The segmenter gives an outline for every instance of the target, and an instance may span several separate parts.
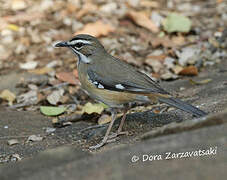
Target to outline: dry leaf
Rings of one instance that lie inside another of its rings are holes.
[[[151,74],[152,78],[157,79],[158,79],[160,78],[160,74],[158,73],[153,73]]]
[[[172,42],[177,46],[181,46],[185,44],[185,38],[182,36],[173,36],[171,39]]]
[[[50,72],[55,71],[51,68],[45,67],[43,68],[36,69],[32,70],[29,70],[30,73],[38,74],[39,75],[48,74]]]
[[[39,135],[30,135],[27,140],[28,141],[37,142],[38,141],[42,141],[43,139],[44,138]]]
[[[160,61],[162,64],[167,56],[165,54],[161,54],[159,55],[148,55],[147,58],[154,59]]]
[[[153,59],[149,58],[145,60],[145,63],[152,67],[153,71],[156,73],[157,73],[163,68],[163,64],[158,60]]]
[[[73,70],[73,74],[78,80],[78,70],[76,69]]]
[[[15,15],[2,17],[4,18],[1,19],[7,23],[13,23],[24,22],[28,22],[36,19],[40,19],[44,18],[44,14],[39,12],[34,12],[30,13],[24,12],[26,13],[18,13]]]
[[[9,146],[16,145],[14,144],[19,144],[19,141],[16,139],[10,139],[12,140],[8,140],[7,142]]]
[[[162,46],[168,48],[172,48],[176,46],[169,38],[170,37],[164,36],[166,37],[152,37],[150,43],[151,41],[152,47],[156,48],[160,46]]]
[[[224,1],[222,0],[216,0],[217,3],[222,3]]]
[[[212,81],[212,79],[208,79],[210,78],[199,81],[195,81],[191,79],[190,78],[189,82],[194,85],[199,85],[206,84]]]
[[[25,85],[30,83],[38,85],[45,84],[49,81],[48,76],[44,75],[31,74],[30,76],[24,77],[21,78],[19,84],[21,84]]]
[[[151,31],[155,33],[156,33],[160,30],[159,29],[151,19],[149,19],[149,18],[144,12],[140,12],[130,11],[127,14],[127,15],[134,23]]]
[[[66,10],[68,14],[72,14],[78,11],[79,6],[74,4],[73,2],[67,2],[66,5]]]
[[[190,66],[186,67],[178,73],[181,75],[186,75],[193,76],[198,75],[198,69],[194,66]]]
[[[19,65],[21,69],[29,70],[34,69],[37,67],[38,63],[37,61],[29,61],[25,63],[20,63]]]
[[[171,68],[175,74],[179,74],[183,69],[183,67],[178,65],[175,65],[175,66]]]
[[[3,90],[0,95],[0,99],[1,98],[8,101],[11,105],[16,98],[16,95],[10,91],[6,89],[7,90]]]
[[[13,31],[19,31],[19,26],[18,26],[14,24],[8,24],[7,28]]]
[[[104,114],[98,119],[98,123],[99,125],[106,124],[110,122],[111,122],[111,117],[109,115],[105,114]]]
[[[145,0],[141,0],[140,2],[140,6],[147,8],[158,8],[159,6],[159,2],[155,1]]]
[[[25,0],[14,0],[11,2],[11,6],[12,10],[18,11],[16,10],[22,10],[28,7],[27,6],[27,5]]]
[[[47,100],[50,104],[54,105],[57,105],[58,102],[60,102],[60,100],[62,97],[64,93],[64,89],[61,89],[53,91],[50,95],[47,96]]]
[[[76,32],[74,35],[81,34],[89,34],[96,37],[105,36],[109,34],[110,33],[115,31],[115,29],[112,25],[104,23],[104,22],[99,20],[94,23],[89,23],[84,26],[82,30]]]
[[[85,4],[81,10],[76,14],[76,18],[79,19],[85,15],[89,13],[89,14],[93,12],[95,12],[99,9],[98,8],[96,5],[89,2],[85,3]]]
[[[99,103],[93,104],[89,102],[85,104],[82,110],[83,113],[92,114],[92,113],[96,113],[101,114],[105,107],[104,108],[103,104]]]
[[[57,73],[56,76],[58,79],[64,82],[67,82],[73,85],[77,85],[79,82],[78,78],[77,80],[76,78],[72,72],[59,72],[61,73]]]
[[[17,103],[23,103],[27,104],[28,102],[28,104],[33,102],[36,103],[34,102],[38,103],[38,95],[36,90],[32,90],[27,92],[23,94],[22,94],[17,97]]]
[[[165,73],[161,75],[161,79],[166,80],[171,80],[179,78],[178,77],[178,76],[169,71],[165,72]]]

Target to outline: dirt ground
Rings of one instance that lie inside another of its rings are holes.
[[[155,114],[149,111],[138,113],[134,113],[127,116],[125,128],[129,131],[130,136],[121,136],[117,142],[111,143],[96,151],[90,152],[88,146],[95,143],[101,139],[105,132],[104,128],[86,131],[82,133],[79,133],[81,129],[91,126],[90,122],[79,121],[69,126],[61,128],[50,134],[47,134],[45,128],[52,127],[50,119],[44,117],[37,113],[27,112],[20,112],[9,110],[3,110],[0,112],[1,116],[1,162],[18,161],[14,164],[10,163],[0,167],[0,175],[1,179],[63,179],[61,178],[73,179],[76,177],[86,179],[93,179],[94,175],[101,179],[111,178],[116,179],[123,179],[127,178],[136,179],[140,177],[147,179],[151,174],[160,179],[167,178],[176,179],[180,178],[193,179],[203,178],[204,179],[222,179],[226,174],[225,170],[226,160],[226,149],[225,147],[227,134],[226,119],[227,96],[226,89],[226,72],[219,72],[219,68],[215,69],[211,68],[207,73],[203,74],[195,80],[208,77],[214,80],[208,84],[200,86],[193,86],[188,83],[188,80],[178,80],[171,84],[172,88],[187,87],[189,91],[196,91],[198,95],[190,98],[193,104],[202,104],[201,108],[210,113],[210,116],[202,119],[196,119],[189,115],[178,110],[160,114]],[[197,157],[191,157],[182,159],[160,160],[154,160],[143,162],[142,157],[147,154],[151,155],[161,155],[164,157],[167,152],[190,152],[201,149],[208,149],[211,148],[217,148],[217,153],[212,155]],[[42,135],[43,140],[36,142],[28,142],[27,139],[31,134]],[[6,142],[13,138],[17,138],[19,143],[10,147]],[[132,159],[135,155],[141,159],[133,163]],[[8,129],[3,128],[7,123]],[[164,86],[169,86],[169,83],[165,83]]]

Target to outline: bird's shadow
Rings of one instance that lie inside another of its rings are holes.
[[[185,119],[182,115],[178,115],[180,114],[175,112],[170,112],[159,114],[154,113],[150,111],[146,111],[144,112],[138,112],[127,114],[125,122],[123,128],[124,130],[129,132],[133,132],[136,134],[140,133],[144,133],[153,129],[154,128],[163,126],[172,122],[181,122]],[[84,139],[90,140],[96,137],[103,136],[104,136],[106,131],[109,124],[107,124],[100,126],[96,126],[89,128],[88,129],[84,131],[84,130],[80,133]],[[116,119],[114,124],[112,128],[112,132],[116,131],[120,123],[120,121],[122,117],[120,117]]]

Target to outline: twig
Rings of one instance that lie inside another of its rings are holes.
[[[62,83],[55,85],[51,87],[46,88],[39,90],[39,92],[43,92],[49,90],[62,87],[62,86],[66,86],[70,84],[67,82],[63,82],[65,83]]]
[[[17,108],[21,108],[27,106],[34,105],[38,103],[35,101],[33,102],[29,102],[21,103],[10,106],[8,107],[13,109]]]
[[[28,136],[6,136],[0,137],[0,140],[11,139],[16,138],[14,139],[19,138],[27,138],[31,135],[26,135]]]
[[[108,124],[107,122],[107,124],[97,125],[92,126],[85,128],[81,130],[80,129],[80,133],[88,130],[93,129],[104,127]]]
[[[66,116],[62,116],[58,117],[58,121],[61,122],[76,122],[80,120],[81,120],[81,116],[83,115],[80,114],[72,114],[74,115]]]

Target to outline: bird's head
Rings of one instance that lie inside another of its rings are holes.
[[[79,58],[79,60],[85,63],[90,63],[91,59],[90,60],[89,56],[105,52],[105,50],[101,43],[94,37],[90,35],[84,34],[81,34],[77,35],[70,40],[68,41],[62,41],[55,44],[54,47],[67,47],[71,49]]]

